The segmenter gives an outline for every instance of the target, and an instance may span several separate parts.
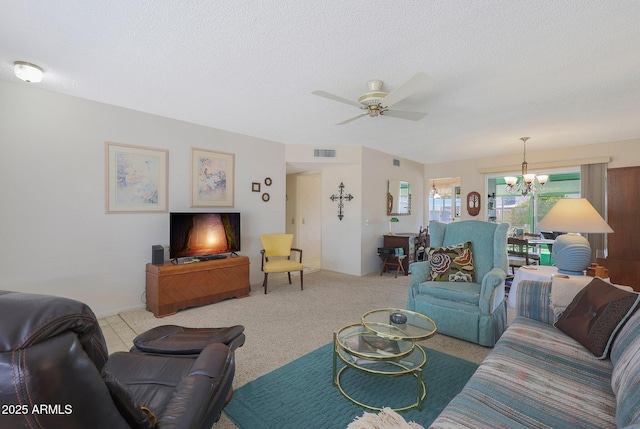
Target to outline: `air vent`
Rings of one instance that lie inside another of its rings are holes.
[[[400,160],[398,159],[393,159],[393,165],[399,167],[400,165]]]
[[[336,150],[332,149],[314,149],[314,157],[319,158],[335,158],[336,156]]]

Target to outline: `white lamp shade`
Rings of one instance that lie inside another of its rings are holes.
[[[549,176],[547,175],[539,175],[535,177],[537,178],[540,185],[544,185],[548,180]]]
[[[525,174],[524,173],[523,178],[525,182],[525,183],[530,184],[535,180],[535,174]]]
[[[586,198],[565,198],[558,201],[549,212],[537,226],[538,230],[565,232],[588,233],[613,233],[612,229],[589,202]]]
[[[515,186],[517,182],[517,177],[512,176],[508,176],[504,178],[505,182],[508,186]]]

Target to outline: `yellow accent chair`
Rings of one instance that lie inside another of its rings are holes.
[[[261,269],[264,273],[263,285],[265,294],[267,294],[267,281],[269,273],[280,273],[287,272],[288,276],[289,284],[291,284],[291,271],[300,271],[301,290],[303,290],[303,275],[302,250],[297,248],[292,248],[293,238],[293,234],[263,234],[260,237],[263,248],[261,251],[262,257],[262,262]],[[297,252],[300,260],[291,259],[291,252]]]

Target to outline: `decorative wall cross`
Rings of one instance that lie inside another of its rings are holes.
[[[339,186],[339,194],[334,194],[329,198],[333,201],[338,201],[338,217],[341,221],[344,216],[343,211],[344,205],[344,201],[351,201],[354,197],[350,194],[344,195],[344,191],[345,185],[341,182]]]

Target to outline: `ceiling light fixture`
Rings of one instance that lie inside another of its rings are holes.
[[[439,190],[437,189],[435,185],[435,181],[433,181],[432,185],[432,189],[430,190],[430,194],[432,198],[440,198]]]
[[[548,181],[549,175],[537,175],[528,173],[528,164],[526,161],[526,141],[531,137],[521,137],[520,140],[522,140],[524,144],[524,152],[523,161],[521,165],[521,177],[519,182],[517,177],[512,176],[508,176],[504,178],[506,184],[505,189],[509,193],[519,193],[523,196],[535,191],[538,185],[543,186]]]
[[[43,69],[33,64],[27,62],[21,61],[14,61],[14,72],[17,77],[22,80],[26,82],[33,83],[37,83],[42,81],[43,73]]]

